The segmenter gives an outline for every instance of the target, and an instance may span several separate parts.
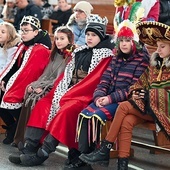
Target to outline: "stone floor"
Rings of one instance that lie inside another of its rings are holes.
[[[67,151],[68,151],[66,147],[62,146],[57,147],[56,152],[52,153],[50,156],[42,165],[33,167],[26,167],[19,165],[12,164],[12,163],[8,161],[8,155],[12,153],[17,151],[17,148],[12,147],[9,145],[5,145],[1,142],[4,137],[4,134],[0,134],[0,170],[63,170],[64,164],[64,162],[67,156]],[[137,147],[131,146],[135,149],[135,153],[134,157],[129,160],[129,170],[170,170],[170,154],[150,154],[148,150]],[[153,143],[152,134],[150,131],[143,130],[139,129],[135,129],[134,132],[133,139],[138,140],[148,141],[149,143]],[[110,162],[109,167],[93,166],[92,165],[93,170],[116,170],[116,159],[110,159]],[[82,169],[78,169],[76,170],[80,170]]]

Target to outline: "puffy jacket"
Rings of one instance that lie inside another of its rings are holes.
[[[158,21],[168,25],[170,25],[170,0],[160,0],[160,11],[159,20]]]

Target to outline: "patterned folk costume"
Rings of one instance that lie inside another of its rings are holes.
[[[170,58],[168,57],[167,57],[163,59],[160,57],[158,53],[154,53],[151,57],[150,62],[150,66],[146,72],[141,76],[137,83],[136,83],[131,87],[131,91],[138,89],[140,90],[142,89],[146,89],[146,91],[145,100],[138,100],[134,101],[130,100],[133,105],[144,114],[151,114],[151,115],[154,119],[156,124],[158,124],[160,128],[164,131],[167,137],[170,137],[170,73]],[[163,40],[170,41],[170,36],[169,32],[170,28],[169,26],[158,22],[142,22],[137,25],[137,31],[138,29],[140,40],[149,45],[156,46],[156,42],[159,40]]]

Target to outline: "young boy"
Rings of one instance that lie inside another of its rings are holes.
[[[20,26],[20,30],[21,36],[23,42],[19,45],[17,50],[12,60],[4,72],[0,75],[1,87],[0,85],[1,95],[0,116],[6,124],[5,128],[7,129],[7,135],[3,142],[5,144],[9,144],[12,142],[20,112],[24,96],[25,90],[28,84],[38,79],[38,78],[43,72],[45,68],[49,61],[49,56],[51,45],[51,41],[49,36],[47,32],[40,30],[40,21],[36,18],[32,16],[27,16],[22,19]]]

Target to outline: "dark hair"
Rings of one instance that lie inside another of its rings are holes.
[[[54,33],[54,38],[53,45],[51,53],[51,56],[50,56],[52,60],[53,60],[56,53],[57,51],[59,54],[60,51],[55,44],[55,35],[59,32],[66,34],[70,44],[67,44],[69,45],[65,48],[70,48],[70,45],[72,45],[74,41],[74,35],[72,31],[67,27],[65,26],[60,26],[62,27],[58,27]]]
[[[24,22],[19,26],[26,26],[30,24],[32,29],[34,30],[32,31],[38,30],[38,28],[37,28],[33,25],[29,23],[25,22]]]

